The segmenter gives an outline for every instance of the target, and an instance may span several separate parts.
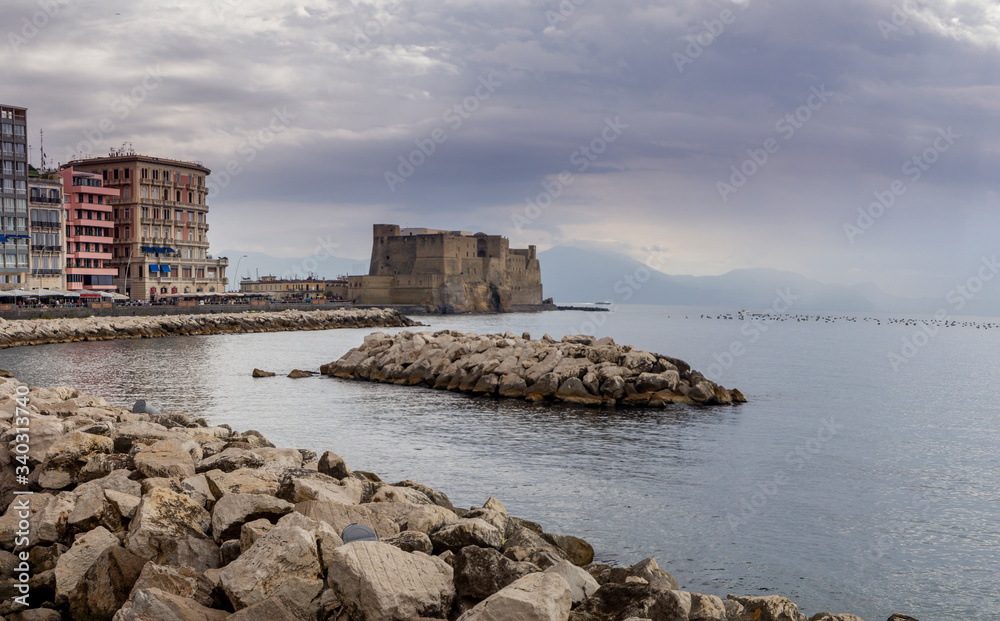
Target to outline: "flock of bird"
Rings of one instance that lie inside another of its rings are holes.
[[[941,319],[929,318],[919,319],[915,318],[875,317],[847,315],[830,315],[786,314],[759,312],[752,312],[743,310],[733,313],[721,313],[716,315],[706,314],[701,314],[699,319],[739,321],[794,322],[821,322],[830,324],[842,321],[852,323],[869,323],[879,326],[884,325],[898,325],[906,327],[915,327],[926,326],[950,328],[955,327],[986,330],[993,329],[1000,329],[1000,322],[996,321],[987,322],[971,320],[959,320],[948,317]]]

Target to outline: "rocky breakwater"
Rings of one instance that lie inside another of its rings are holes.
[[[130,338],[149,338],[182,335],[205,335],[212,334],[353,328],[395,327],[421,325],[410,320],[395,310],[374,308],[305,311],[289,310],[278,312],[251,312],[191,315],[116,317],[101,316],[77,318],[8,321],[0,318],[0,348],[30,345]]]
[[[455,508],[444,493],[410,480],[389,484],[370,473],[353,471],[336,454],[275,447],[256,431],[238,431],[181,413],[135,414],[69,388],[29,389],[13,378],[0,380],[0,593],[0,616],[11,621],[102,620],[127,621],[283,621],[287,620],[344,621],[626,621],[806,621],[793,602],[781,597],[719,597],[680,590],[677,581],[651,558],[623,568],[593,562],[594,551],[582,538],[546,533],[539,524],[510,515],[502,503],[491,496],[481,508]],[[367,525],[378,540],[344,542],[341,537],[350,524]],[[813,621],[858,621],[856,616],[821,614]]]
[[[337,361],[321,367],[321,373],[337,377],[409,385],[420,384],[440,389],[537,401],[554,401],[587,406],[627,406],[660,408],[672,404],[705,405],[728,405],[747,401],[738,389],[728,390],[708,380],[682,360],[617,344],[611,339],[580,335],[568,336],[557,342],[546,334],[541,340],[531,340],[528,334],[518,336],[512,333],[484,335],[445,330],[433,333],[405,331],[394,335],[379,332],[366,337],[363,345],[348,352]]]

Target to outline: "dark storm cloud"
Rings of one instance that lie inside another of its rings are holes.
[[[674,250],[673,271],[713,272],[737,267],[776,266],[839,282],[868,279],[925,293],[963,271],[970,253],[985,253],[992,242],[980,231],[998,205],[992,174],[997,167],[998,11],[987,2],[795,2],[791,0],[736,2],[536,2],[253,0],[88,3],[63,0],[41,29],[15,47],[10,41],[44,4],[13,0],[4,7],[9,34],[1,53],[4,102],[30,106],[32,128],[46,128],[46,150],[62,162],[85,140],[96,154],[130,140],[139,152],[205,162],[225,184],[213,199],[213,243],[233,247],[298,248],[321,226],[343,237],[345,254],[364,257],[371,220],[390,217],[417,225],[497,230],[517,243],[618,242],[635,249],[661,243]],[[843,230],[895,179],[907,185],[895,206],[852,242]],[[947,127],[962,137],[915,181],[903,174],[903,164],[924,152]],[[518,230],[512,220],[565,170],[573,176],[544,213]],[[723,197],[718,187],[771,139],[778,146],[736,192]],[[579,156],[614,118],[627,128],[581,169]],[[804,122],[780,122],[809,102],[816,89],[829,94]],[[265,226],[277,209],[289,215],[279,228]],[[154,89],[143,89],[151,69],[163,75]],[[97,131],[106,118],[114,130]]]

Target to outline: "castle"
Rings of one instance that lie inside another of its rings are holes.
[[[524,249],[509,249],[509,240],[499,235],[428,229],[400,229],[399,225],[377,224],[373,228],[373,242],[369,275],[348,277],[347,297],[362,305],[423,305],[441,312],[458,312],[511,311],[541,306],[543,300],[540,268],[534,245]]]

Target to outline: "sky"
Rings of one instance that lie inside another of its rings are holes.
[[[830,283],[874,282],[894,295],[939,297],[976,274],[984,259],[997,254],[1000,208],[996,185],[1000,128],[1000,6],[984,0],[705,1],[475,0],[341,2],[322,0],[3,0],[0,50],[0,102],[27,107],[34,164],[39,162],[39,129],[50,165],[128,145],[140,154],[200,162],[212,169],[209,222],[212,247],[264,252],[277,257],[368,257],[374,222],[504,234],[515,247],[570,245],[618,250],[640,260],[667,256],[661,270],[674,274],[719,274],[739,268],[782,268]]]

